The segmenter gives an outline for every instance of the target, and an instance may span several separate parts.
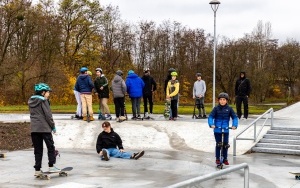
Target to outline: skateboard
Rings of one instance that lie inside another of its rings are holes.
[[[164,115],[165,119],[169,119],[170,118],[171,106],[171,100],[170,99],[166,99],[165,106]]]
[[[44,171],[46,172],[40,171],[43,172],[39,175],[35,177],[38,178],[45,180],[49,180],[51,179],[50,174],[57,174],[58,172],[59,176],[68,176],[68,172],[72,170],[74,168],[72,167],[67,167],[62,169],[60,170],[62,171],[54,172]]]
[[[288,172],[291,174],[295,175],[295,179],[298,180],[300,180],[300,172],[298,173],[292,172]]]

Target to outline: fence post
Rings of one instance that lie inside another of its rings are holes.
[[[274,111],[272,107],[271,110],[272,108],[271,113],[271,130],[273,127],[273,121],[274,113],[273,115]]]
[[[256,142],[256,121],[254,124],[254,142]]]
[[[234,137],[233,140],[233,156],[236,156],[236,137]]]

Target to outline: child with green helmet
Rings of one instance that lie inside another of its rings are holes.
[[[34,167],[35,169],[35,176],[41,175],[42,160],[43,154],[43,140],[47,146],[48,152],[48,158],[49,162],[48,163],[50,172],[57,172],[61,170],[57,168],[54,165],[56,161],[55,148],[52,133],[56,133],[56,129],[55,124],[53,120],[52,113],[50,109],[49,99],[51,88],[47,84],[43,83],[35,84],[34,91],[35,89],[35,94],[29,98],[28,102],[30,113],[31,134],[32,142],[34,147],[35,163]]]
[[[178,76],[177,72],[172,72],[171,75],[172,79],[168,82],[166,90],[166,98],[171,100],[171,109],[170,118],[168,119],[172,120],[176,120],[177,116],[177,109],[179,89],[179,81],[177,80],[177,76]]]

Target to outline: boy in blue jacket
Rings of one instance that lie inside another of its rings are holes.
[[[130,98],[131,98],[132,107],[132,111],[133,115],[132,119],[135,120],[139,118],[141,118],[140,113],[140,108],[141,98],[143,95],[143,89],[145,85],[145,84],[141,78],[136,74],[135,74],[133,70],[129,70],[128,73],[128,77],[127,75],[126,81],[127,93],[128,93]]]
[[[213,108],[213,109],[209,116],[208,121],[209,127],[214,129],[214,133],[216,144],[215,150],[216,164],[219,165],[220,163],[220,144],[222,141],[222,132],[224,133],[223,154],[224,159],[223,162],[225,165],[229,165],[228,158],[227,160],[228,148],[230,147],[229,142],[229,126],[230,116],[232,119],[232,129],[234,130],[237,128],[238,124],[238,118],[234,111],[228,104],[229,97],[227,93],[220,93],[218,97],[219,105]]]

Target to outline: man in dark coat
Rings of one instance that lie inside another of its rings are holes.
[[[241,73],[240,71],[240,76],[238,80],[236,82],[235,87],[236,105],[237,114],[239,119],[240,119],[242,115],[241,106],[243,102],[244,110],[244,118],[247,119],[248,117],[248,100],[251,90],[250,80],[247,77],[246,79],[246,74],[243,70]]]
[[[150,75],[150,70],[151,69],[147,68],[145,69],[144,70],[144,76],[142,78],[145,84],[145,88],[144,86],[143,91],[144,111],[144,118],[150,118],[148,114],[148,100],[149,102],[149,106],[150,114],[154,113],[153,112],[153,93],[156,89],[156,83],[154,79]]]

